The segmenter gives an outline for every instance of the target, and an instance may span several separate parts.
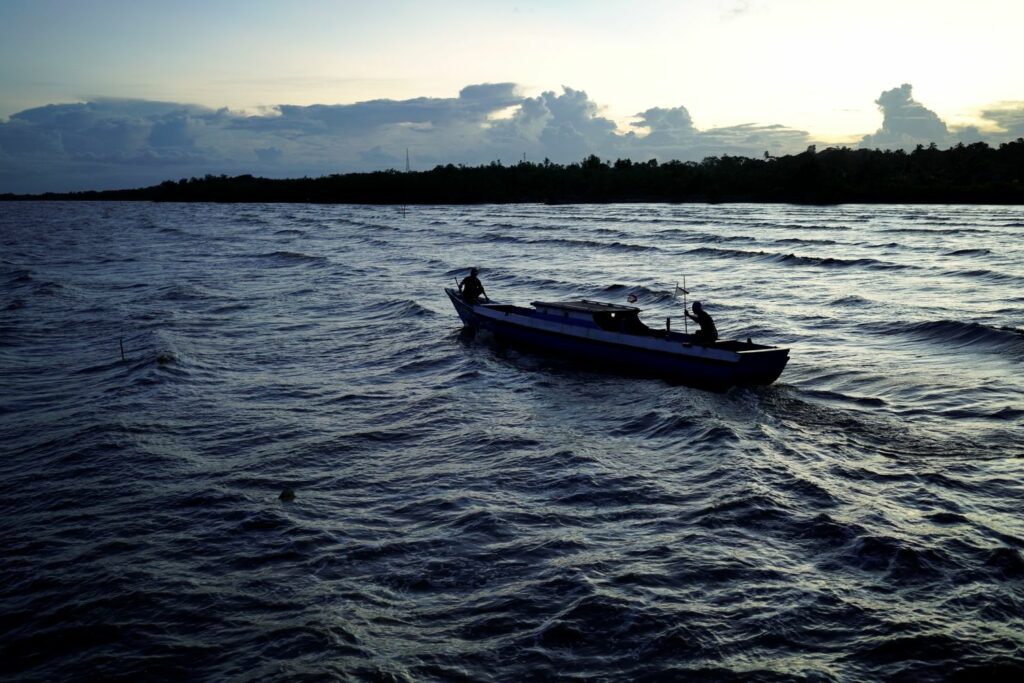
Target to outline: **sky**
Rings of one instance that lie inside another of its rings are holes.
[[[172,3],[141,0],[0,0],[0,193],[139,187],[177,178],[225,173],[288,177],[405,167],[406,148],[414,171],[444,164],[532,161],[572,162],[594,153],[603,158],[699,160],[707,156],[783,154],[832,145],[911,149],[915,144],[1000,143],[1024,136],[1024,56],[1016,35],[1024,24],[1024,4],[1018,0],[867,0],[487,1],[178,0]]]

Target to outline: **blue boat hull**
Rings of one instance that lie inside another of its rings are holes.
[[[772,383],[780,376],[788,360],[788,350],[782,349],[775,353],[736,354],[736,360],[723,360],[665,352],[538,329],[478,314],[474,305],[466,304],[456,292],[446,290],[459,316],[467,327],[492,333],[497,339],[519,346],[556,354],[584,362],[589,366],[602,371],[657,377],[686,384],[716,388],[725,388],[736,385],[763,385]]]

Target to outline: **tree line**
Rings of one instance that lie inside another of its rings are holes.
[[[834,146],[819,152],[813,145],[800,154],[754,158],[727,155],[707,157],[701,162],[608,160],[592,155],[577,163],[527,162],[505,165],[498,161],[478,166],[448,164],[417,172],[385,171],[328,175],[317,178],[271,179],[248,175],[195,177],[137,189],[27,195],[0,195],[0,199],[125,200],[184,202],[293,202],[387,204],[447,204],[537,202],[558,203],[661,202],[911,203],[1024,204],[1024,137],[994,148],[982,142],[940,150],[934,144],[909,151],[856,149]]]

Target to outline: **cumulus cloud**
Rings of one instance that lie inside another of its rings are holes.
[[[415,171],[441,164],[476,164],[499,160],[513,163],[524,156],[533,161],[575,162],[591,154],[607,159],[699,161],[707,156],[727,155],[760,156],[767,150],[777,155],[803,151],[811,141],[807,132],[776,124],[753,124],[699,130],[685,106],[653,107],[636,114],[627,131],[621,130],[584,91],[567,86],[526,98],[514,83],[488,83],[465,86],[455,97],[374,100],[349,104],[299,106],[283,104],[255,114],[170,102],[104,99],[81,103],[49,105],[21,112],[0,123],[0,192],[31,192],[136,187],[184,177],[226,173],[289,177],[403,168],[407,148]],[[884,116],[881,130],[864,138],[867,146],[900,146],[978,137],[978,129],[949,130],[936,114],[913,100],[909,84],[884,92],[877,101]],[[1015,138],[1024,130],[1024,109],[1014,104],[984,112],[984,116]]]
[[[216,117],[216,113],[196,107],[171,103],[131,100],[98,100],[89,103],[52,105],[24,111],[14,115],[4,127],[0,143],[10,152],[14,146],[17,154],[62,153],[71,159],[101,157],[110,158],[119,157],[132,158],[143,152],[154,153],[161,148],[192,147],[189,126],[205,118]]]
[[[547,91],[534,98],[522,98],[512,117],[494,122],[487,128],[485,136],[486,148],[505,153],[505,157],[519,157],[522,153],[535,158],[545,157],[555,161],[576,161],[589,154],[607,154],[616,147],[616,123],[600,115],[598,106],[583,91],[564,86],[562,93]]]
[[[698,132],[688,111],[684,106],[674,108],[665,108],[657,107],[649,109],[636,115],[637,121],[631,124],[635,127],[642,128],[650,131],[648,138],[676,141],[691,138]]]
[[[949,141],[949,132],[946,125],[935,113],[913,99],[911,85],[905,83],[898,87],[883,92],[875,102],[883,114],[882,126],[875,134],[864,136],[861,146],[876,148],[905,148],[928,143],[945,144]]]
[[[888,149],[912,149],[919,145],[935,144],[941,148],[959,143],[970,144],[978,142],[997,144],[1024,136],[1024,102],[1008,103],[982,111],[980,116],[990,122],[1002,132],[984,132],[975,125],[948,126],[935,112],[913,99],[911,84],[905,84],[883,92],[875,102],[883,115],[882,127],[874,133],[863,137],[860,147]]]

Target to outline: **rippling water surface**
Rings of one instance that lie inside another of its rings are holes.
[[[1024,238],[1021,207],[704,205],[393,207],[75,203],[0,204],[0,587],[0,668],[13,679],[234,679],[515,680],[519,678],[753,680],[943,679],[981,674],[1024,675]],[[653,380],[609,375],[464,334],[441,289],[476,264],[491,298],[511,302],[584,297],[622,302],[634,292],[650,325],[682,312],[669,293],[683,276],[724,334],[792,347],[792,361],[775,386],[713,393]],[[277,499],[286,484],[297,492],[291,503]]]

